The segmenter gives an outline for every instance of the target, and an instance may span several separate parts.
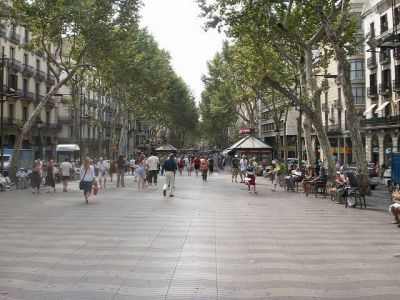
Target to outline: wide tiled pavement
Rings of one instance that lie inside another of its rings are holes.
[[[91,198],[89,205],[84,204],[83,197],[76,187],[67,193],[31,195],[27,190],[0,193],[0,299],[272,299],[400,299],[400,229],[390,223],[390,217],[380,212],[362,209],[346,209],[323,198],[305,197],[301,194],[279,190],[275,193],[271,192],[269,183],[259,178],[258,194],[249,194],[244,185],[232,183],[228,174],[215,174],[204,185],[199,177],[177,176],[176,197],[164,199],[160,190],[136,190],[131,178],[127,178],[127,187],[120,189],[112,187]]]

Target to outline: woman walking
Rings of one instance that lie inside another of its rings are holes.
[[[145,170],[146,164],[145,158],[144,154],[141,154],[139,158],[137,167],[136,172],[138,185],[138,189],[142,188],[143,190],[144,188],[144,184],[146,172]]]
[[[45,182],[46,186],[53,188],[53,193],[57,192],[56,191],[55,186],[55,174],[54,161],[52,160],[50,160],[49,164],[48,164],[46,177]],[[50,193],[50,190],[46,192],[49,193]]]
[[[191,157],[189,157],[187,169],[188,173],[188,177],[189,175],[190,177],[193,170],[193,158]]]
[[[88,199],[92,191],[92,187],[93,181],[95,178],[94,168],[90,163],[90,158],[86,157],[82,166],[80,170],[80,177],[83,183],[83,190],[86,203],[87,205],[88,203]]]
[[[41,178],[40,171],[40,163],[36,160],[35,160],[32,166],[31,172],[32,170],[31,179],[32,194],[38,193],[40,193]]]

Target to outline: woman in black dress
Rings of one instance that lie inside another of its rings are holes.
[[[46,179],[46,185],[52,187],[54,192],[56,191],[55,186],[55,174],[54,161],[52,160],[51,159],[48,165]],[[50,193],[50,191],[47,192]]]

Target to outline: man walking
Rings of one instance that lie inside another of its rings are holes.
[[[104,189],[105,187],[106,189],[107,173],[107,168],[106,163],[101,156],[97,165],[98,170],[98,174],[100,186],[100,188],[103,188],[102,180],[103,181],[104,179]]]
[[[125,187],[124,183],[125,165],[125,161],[122,155],[119,155],[117,162],[117,188],[118,188],[120,184],[120,182],[122,187]]]
[[[148,181],[149,187],[147,188],[151,190],[153,181],[154,181],[154,189],[157,189],[157,178],[158,172],[159,158],[154,154],[156,153],[152,152],[150,157],[147,159],[148,171]]]
[[[234,179],[237,184],[237,178],[239,171],[239,167],[240,161],[238,157],[238,155],[234,155],[236,156],[232,159],[232,170],[231,168],[232,176],[232,184]]]
[[[70,180],[72,165],[68,160],[68,158],[65,158],[64,162],[62,162],[60,166],[61,170],[61,174],[63,183],[63,192],[67,192],[68,185],[68,181]]]
[[[175,182],[175,173],[177,169],[177,165],[174,159],[174,155],[170,153],[169,159],[165,161],[163,167],[162,167],[165,173],[165,182],[163,188],[163,195],[166,196],[167,187],[169,186],[169,197],[173,197],[173,190]]]

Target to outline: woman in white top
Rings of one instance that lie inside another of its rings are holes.
[[[95,180],[95,175],[94,168],[90,163],[90,158],[86,157],[82,166],[80,170],[80,177],[83,182],[83,188],[86,204],[88,204],[88,199],[92,191],[92,186],[94,178]]]

